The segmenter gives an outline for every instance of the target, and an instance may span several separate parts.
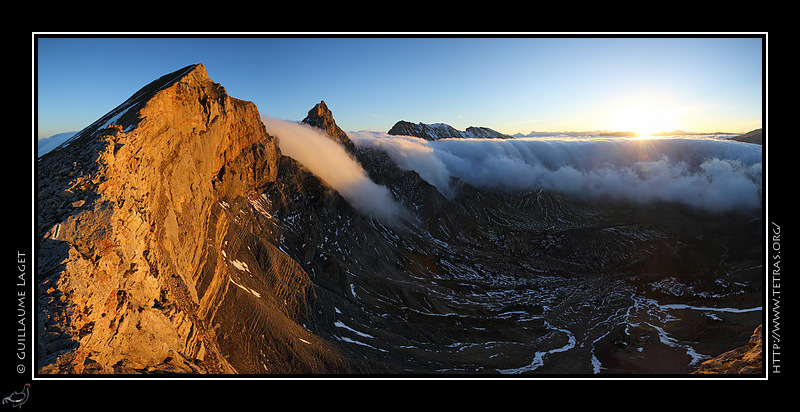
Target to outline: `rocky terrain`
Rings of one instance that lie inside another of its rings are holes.
[[[743,345],[761,321],[762,278],[761,210],[713,215],[671,203],[644,207],[612,201],[590,202],[543,190],[514,192],[480,189],[458,181],[458,195],[449,200],[413,171],[401,169],[383,152],[354,145],[337,125],[324,101],[314,106],[302,122],[320,129],[345,147],[375,183],[385,186],[414,217],[400,226],[390,226],[353,208],[339,193],[280,150],[280,136],[268,134],[253,103],[229,97],[222,86],[210,80],[203,65],[192,65],[159,78],[37,162],[37,232],[38,373],[413,374],[688,374],[703,361]]]
[[[760,374],[764,373],[763,355],[763,331],[762,325],[759,325],[754,332],[747,344],[743,346],[724,353],[712,359],[706,361],[701,364],[699,369],[692,373],[699,374]]]

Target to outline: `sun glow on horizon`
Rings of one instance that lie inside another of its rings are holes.
[[[607,128],[619,132],[632,132],[641,137],[663,132],[669,132],[683,129],[685,110],[680,108],[668,93],[660,93],[652,94],[645,92],[638,95],[622,97],[609,107],[607,122]]]
[[[609,128],[615,131],[626,132],[632,132],[641,137],[648,136],[661,132],[668,132],[679,129],[675,116],[671,115],[670,111],[659,107],[647,106],[631,106],[616,112],[609,124]]]

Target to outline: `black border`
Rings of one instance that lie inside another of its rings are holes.
[[[327,398],[328,403],[346,405],[350,402],[366,401],[368,392],[355,392],[352,384],[375,383],[416,383],[430,387],[442,382],[452,382],[460,385],[502,383],[512,382],[538,385],[545,382],[565,382],[570,385],[586,382],[596,385],[600,382],[628,385],[650,382],[691,382],[712,380],[718,382],[780,382],[791,373],[791,369],[781,369],[779,374],[773,372],[775,354],[772,350],[773,338],[784,337],[786,328],[782,323],[777,330],[772,315],[773,304],[768,300],[764,314],[764,363],[767,374],[759,376],[658,375],[548,376],[517,377],[458,375],[427,375],[375,376],[371,375],[293,376],[202,375],[173,377],[162,377],[155,375],[110,375],[40,376],[33,371],[33,344],[35,303],[33,238],[36,227],[34,214],[36,149],[34,144],[33,152],[21,166],[29,180],[12,184],[15,189],[22,185],[27,189],[7,200],[14,205],[14,213],[32,217],[31,221],[7,216],[17,227],[7,232],[11,238],[4,254],[5,276],[0,290],[5,295],[2,299],[3,336],[0,355],[3,383],[0,393],[0,400],[30,383],[30,398],[20,409],[35,409],[40,406],[61,407],[72,405],[103,404],[97,394],[112,395],[108,406],[153,407],[185,406],[245,405],[247,401],[260,402],[251,407],[272,407],[275,399],[291,397],[291,393],[276,392],[274,384],[288,384],[292,387],[317,388],[323,385],[339,393],[340,399]],[[768,163],[767,97],[768,83],[767,60],[767,33],[717,33],[711,32],[638,34],[634,33],[562,33],[556,32],[523,34],[512,32],[447,32],[403,33],[389,30],[377,32],[289,32],[273,34],[233,33],[207,33],[187,34],[182,32],[138,33],[115,34],[69,31],[32,33],[32,115],[34,129],[36,124],[36,38],[45,37],[759,37],[763,43],[763,87],[762,122],[764,133],[764,177],[765,249],[769,249],[772,244],[772,224],[780,225],[780,258],[765,250],[765,262],[770,269],[778,259],[781,273],[790,274],[793,228],[777,199],[787,188],[776,181],[770,187],[768,175],[783,176],[786,163],[776,160]],[[19,322],[17,293],[24,291],[25,335],[10,326]],[[25,254],[25,286],[18,286],[20,270],[17,260],[18,253]],[[19,342],[25,343],[26,360],[15,359]],[[450,394],[469,398],[477,394]],[[17,374],[18,365],[24,365],[25,371]],[[372,406],[384,406],[384,399],[380,401]],[[413,392],[402,396],[416,398]],[[781,352],[785,347],[785,340],[780,343]],[[301,398],[298,408],[307,402]],[[773,150],[772,156],[783,154]],[[27,163],[32,156],[34,165]],[[780,315],[787,314],[785,306]],[[15,155],[19,160],[26,156]],[[772,283],[768,279],[765,288]]]

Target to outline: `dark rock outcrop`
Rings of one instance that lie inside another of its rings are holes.
[[[491,139],[498,138],[510,138],[510,136],[501,133],[489,128],[485,127],[481,127],[469,126],[462,135],[463,138],[487,138]]]
[[[460,131],[447,124],[439,123],[430,124],[420,123],[413,123],[406,121],[398,121],[387,133],[394,135],[412,136],[422,138],[428,140],[434,140],[450,138],[512,138],[509,136],[498,132],[492,129],[484,127],[469,127],[464,131]]]
[[[741,135],[735,136],[730,138],[730,140],[733,140],[748,143],[759,144],[759,145],[763,144],[763,129],[756,129]]]

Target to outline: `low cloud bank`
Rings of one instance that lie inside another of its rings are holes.
[[[331,139],[320,130],[305,124],[264,117],[263,121],[269,134],[277,138],[282,153],[298,161],[328,185],[337,191],[355,208],[364,214],[372,216],[389,225],[396,225],[406,218],[407,211],[394,199],[388,189],[371,181],[359,163],[352,158],[341,145]]]
[[[77,130],[72,132],[68,132],[56,134],[52,136],[44,138],[39,139],[36,143],[37,149],[37,158],[38,158],[51,151],[66,141],[77,133]]]
[[[450,178],[455,177],[477,187],[516,190],[547,189],[575,196],[604,197],[642,203],[657,201],[677,202],[711,211],[723,211],[741,208],[761,208],[762,178],[762,149],[759,145],[705,138],[625,139],[610,139],[600,138],[548,140],[537,138],[503,139],[450,139],[430,141],[408,136],[393,136],[386,133],[362,131],[348,133],[356,145],[383,150],[402,168],[417,171],[423,179],[434,185],[445,196],[452,198],[456,191]]]

